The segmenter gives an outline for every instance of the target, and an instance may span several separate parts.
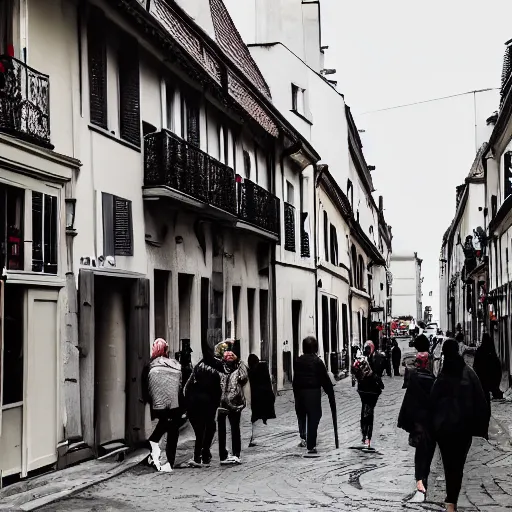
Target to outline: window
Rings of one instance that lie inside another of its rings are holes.
[[[338,247],[337,232],[335,227],[331,223],[330,228],[330,260],[333,265],[338,266]]]
[[[288,181],[286,181],[287,193],[287,202],[292,205],[296,204],[295,203],[294,198],[294,188],[292,184]]]
[[[324,227],[323,225],[324,243],[324,255],[325,261],[329,261],[329,238],[328,240],[329,232],[329,224],[328,215],[326,211],[324,209],[323,215]]]
[[[358,260],[358,288],[362,290],[363,290],[364,286],[364,278],[365,274],[364,265],[364,261],[361,255],[359,255]]]
[[[504,181],[504,200],[512,193],[512,152],[509,151],[504,154],[504,167],[503,171]]]
[[[13,33],[14,1],[12,0],[0,0],[0,54],[7,54],[9,45],[14,45],[14,40]]]
[[[352,183],[350,179],[348,179],[347,182],[347,196],[350,202],[351,207],[353,210],[353,187]]]
[[[174,120],[175,110],[174,101],[175,95],[175,91],[172,85],[167,81],[165,89],[166,113],[166,126],[168,130],[175,133],[176,129]]]
[[[200,134],[199,103],[196,99],[193,94],[186,95],[182,93],[181,100],[181,134],[182,138],[198,148],[200,147]]]
[[[292,84],[292,110],[298,113],[303,116],[307,115],[306,114],[305,94],[305,90],[294,84]]]
[[[23,270],[24,266],[23,250],[24,248],[23,224],[24,202],[25,190],[13,187],[0,185],[0,209],[2,221],[0,225],[0,242],[1,246],[0,269],[5,268],[12,271]]]
[[[120,138],[135,145],[140,147],[140,81],[138,47],[137,40],[125,33],[120,33],[117,38],[118,31],[112,31],[102,11],[92,7],[88,22],[88,52],[90,103],[90,123],[115,133],[118,124]],[[118,83],[111,83],[109,92],[108,85],[109,81]],[[112,102],[118,105],[109,104],[109,97]]]
[[[491,198],[491,215],[493,219],[496,216],[497,212],[497,197],[496,195],[492,195]]]
[[[32,192],[32,268],[33,272],[42,272],[52,274],[57,274],[58,252],[58,212],[57,197],[44,194],[37,192]]]
[[[251,161],[249,153],[247,150],[243,150],[244,170],[245,174],[245,178],[250,179],[251,177]]]
[[[358,276],[357,255],[356,249],[354,245],[352,245],[351,252],[351,262],[352,270],[351,274],[352,280],[352,286],[356,287],[357,289],[359,280]]]
[[[103,219],[103,248],[104,256],[133,256],[133,239],[132,210],[131,201],[110,194],[102,193]]]

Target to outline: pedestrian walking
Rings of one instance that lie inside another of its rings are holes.
[[[415,448],[415,477],[417,485],[417,490],[410,502],[424,502],[426,498],[430,468],[436,445],[432,432],[431,415],[432,406],[430,396],[435,377],[429,369],[429,353],[421,352],[416,355],[414,370],[410,370],[408,381],[403,383],[406,391],[398,418],[398,427],[409,433],[409,444]]]
[[[191,375],[185,386],[184,391],[187,415],[196,437],[193,458],[187,462],[187,466],[197,468],[209,466],[212,458],[211,447],[216,430],[216,415],[221,399],[221,376],[224,372],[224,366],[221,360],[214,357],[213,351],[206,349],[200,362],[194,367]]]
[[[402,357],[402,353],[400,348],[396,339],[393,339],[392,344],[391,355],[392,363],[394,374],[394,376],[400,376],[400,366]]]
[[[303,354],[295,361],[293,383],[293,388],[300,438],[301,440],[299,446],[307,448],[309,454],[317,454],[317,435],[319,423],[322,416],[321,397],[321,388],[328,395],[331,411],[336,412],[336,406],[333,385],[328,375],[327,370],[323,362],[318,356],[318,343],[315,337],[310,336],[303,339]]]
[[[181,389],[182,381],[181,366],[179,362],[169,357],[169,347],[165,339],[159,338],[153,342],[150,362],[144,368],[141,379],[144,402],[150,404],[152,421],[157,418],[158,422],[149,439],[151,451],[148,461],[159,471],[171,473],[174,466],[179,433],[180,422],[182,413],[181,404]],[[167,434],[166,451],[167,461],[164,465],[160,465],[160,451],[159,443],[164,434]]]
[[[480,380],[483,389],[487,399],[490,403],[491,395],[495,398],[502,398],[503,394],[500,389],[500,385],[502,376],[501,364],[496,352],[494,343],[491,337],[488,333],[484,333],[482,337],[482,341],[475,354],[473,368]]]
[[[275,410],[274,406],[275,402],[275,397],[267,364],[260,361],[256,354],[250,354],[248,358],[249,378],[251,402],[251,413],[252,433],[249,447],[256,447],[255,436],[256,423],[261,420],[264,425],[267,425],[267,420],[276,418]]]
[[[391,342],[389,338],[385,337],[382,340],[382,353],[384,357],[384,368],[387,376],[392,378],[392,372],[391,349]]]
[[[217,415],[220,465],[226,465],[241,464],[241,440],[240,423],[242,410],[246,407],[246,401],[243,387],[248,383],[248,370],[246,364],[240,361],[233,351],[233,340],[216,345],[216,357],[222,357],[224,368],[224,372],[221,376],[221,401]],[[231,432],[232,454],[230,455],[226,448],[226,422],[229,420]]]
[[[446,486],[446,510],[451,512],[457,510],[457,505],[462,483],[464,466],[472,441],[472,437],[479,437],[488,438],[488,430],[490,415],[490,408],[479,380],[473,369],[466,365],[463,358],[459,353],[459,347],[457,341],[453,339],[446,339],[443,345],[443,366],[431,392],[433,430],[434,436],[439,446],[444,467]]]
[[[363,448],[367,450],[373,450],[371,443],[373,433],[374,417],[374,410],[380,395],[384,389],[384,385],[378,371],[375,371],[375,360],[373,356],[375,349],[374,345],[371,341],[367,341],[364,347],[363,354],[356,359],[352,369],[358,383],[358,391],[361,401],[361,418],[360,422]]]

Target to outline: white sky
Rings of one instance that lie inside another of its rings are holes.
[[[366,131],[362,136],[367,163],[377,166],[373,176],[377,195],[384,195],[386,221],[393,227],[393,250],[398,251],[416,251],[423,260],[423,305],[432,305],[435,318],[438,313],[438,263],[442,235],[449,226],[455,210],[455,186],[464,181],[475,155],[474,108],[473,95],[382,112],[363,114],[370,111],[478,89],[499,87],[505,42],[512,37],[512,0],[432,0],[426,3],[415,0],[321,0],[323,24],[322,44],[330,46],[326,53],[326,67],[337,69],[338,90],[343,93],[354,115],[358,128]],[[490,101],[487,93],[484,113],[492,114],[496,96]],[[429,299],[429,290],[434,291],[434,299]]]

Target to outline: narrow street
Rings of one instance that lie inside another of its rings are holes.
[[[407,434],[395,427],[403,394],[402,387],[403,379],[383,377],[386,388],[377,406],[374,443],[377,453],[368,454],[349,448],[359,442],[359,398],[349,378],[339,382],[336,387],[339,423],[340,449],[335,451],[332,424],[326,397],[323,404],[324,416],[320,425],[319,446],[320,458],[303,458],[304,450],[299,448],[292,392],[285,392],[276,399],[277,418],[264,428],[257,447],[249,449],[250,427],[248,410],[244,415],[242,431],[244,447],[241,466],[222,468],[218,465],[218,455],[214,445],[214,462],[209,469],[176,469],[173,474],[159,474],[142,465],[114,479],[107,481],[71,498],[40,509],[46,511],[107,512],[124,511],[165,511],[170,510],[212,512],[216,510],[230,511],[295,511],[300,510],[395,511],[402,507],[411,510],[441,510],[439,504],[444,500],[444,479],[438,455],[433,459],[430,502],[422,505],[403,504],[414,489],[413,449],[409,447]],[[475,440],[469,457],[459,509],[467,511],[509,511],[512,503],[512,452],[509,439],[493,421],[491,441]],[[177,462],[182,463],[191,457],[192,441],[188,441],[179,450]],[[498,405],[509,409],[504,415],[510,417],[511,403]]]

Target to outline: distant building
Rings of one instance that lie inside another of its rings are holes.
[[[422,298],[421,285],[422,287],[421,268],[422,260],[418,258],[417,253],[410,254],[393,254],[391,257],[391,263],[390,267],[393,278],[392,299],[392,315],[394,318],[401,317],[412,317],[418,320],[423,317]]]

